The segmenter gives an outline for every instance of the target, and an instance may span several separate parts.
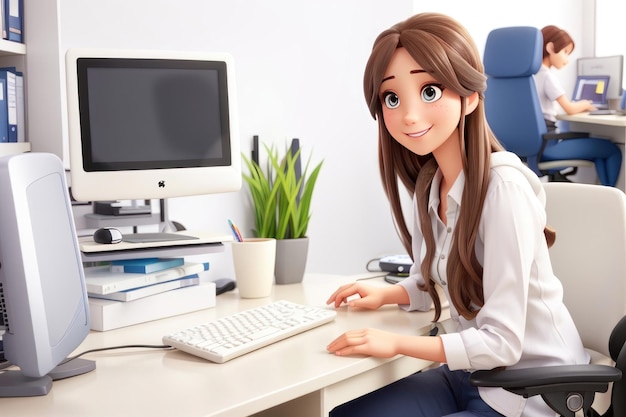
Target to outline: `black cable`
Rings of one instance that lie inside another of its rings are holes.
[[[61,365],[78,358],[86,354],[96,352],[110,350],[122,349],[131,348],[140,348],[163,349],[175,349],[169,345],[144,345],[138,344],[140,345],[124,345],[109,347],[99,348],[87,350],[71,357],[69,357],[62,361],[59,365]]]
[[[381,258],[380,257],[378,258],[374,258],[370,260],[366,263],[366,270],[369,272],[381,272],[381,270],[380,268],[376,269],[371,269],[370,266],[371,263],[376,261],[380,261]]]

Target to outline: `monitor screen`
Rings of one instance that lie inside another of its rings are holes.
[[[232,57],[226,54],[148,51],[83,49],[70,49],[66,55],[70,152],[71,187],[74,198],[81,201],[164,198],[239,190],[241,184],[239,145],[235,101]]]
[[[582,76],[595,76],[599,75],[608,76],[610,79],[607,92],[607,99],[620,99],[622,95],[623,81],[623,55],[614,55],[616,56],[596,57],[589,57],[579,58],[577,61],[577,75]]]
[[[578,76],[576,82],[573,95],[572,100],[576,101],[583,100],[589,100],[596,106],[605,106],[607,103],[607,93],[610,82],[610,78],[607,76]]]

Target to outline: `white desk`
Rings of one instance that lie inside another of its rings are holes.
[[[374,327],[410,334],[426,334],[430,329],[433,312],[419,313],[402,311],[396,306],[387,306],[377,311],[357,311],[341,308],[335,321],[222,364],[216,364],[176,350],[155,350],[149,349],[115,350],[88,354],[84,358],[96,360],[96,370],[84,375],[55,382],[49,394],[41,397],[0,399],[0,415],[13,417],[28,416],[66,417],[129,416],[246,416],[258,413],[265,416],[326,416],[334,406],[429,366],[430,362],[399,356],[389,359],[365,357],[339,357],[327,353],[324,346],[344,331],[355,328]],[[327,298],[338,285],[359,278],[309,274],[301,284],[275,286],[271,298],[255,299],[240,299],[236,291],[217,296],[217,308],[102,333],[92,332],[75,353],[94,348],[127,344],[160,344],[162,335],[168,332],[265,303],[272,299],[286,299],[306,304],[323,306]],[[368,281],[388,286],[379,278]]]
[[[591,136],[608,138],[619,145],[623,155],[621,172],[616,187],[626,192],[626,155],[624,145],[626,142],[626,116],[606,115],[590,115],[587,113],[579,113],[581,114],[569,115],[564,114],[557,116],[558,120],[568,121],[570,126],[569,130],[589,132]]]

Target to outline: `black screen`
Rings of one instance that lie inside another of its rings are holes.
[[[204,61],[104,58],[79,58],[77,64],[81,130],[83,141],[83,170],[88,171],[100,171],[225,166],[230,165],[230,140],[226,66],[224,62]]]

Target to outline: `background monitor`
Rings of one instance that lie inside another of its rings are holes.
[[[229,54],[173,51],[88,49],[72,48],[66,54],[67,97],[71,184],[73,197],[80,201],[93,201],[164,198],[235,191],[241,188],[241,171],[233,61]]]
[[[590,100],[595,107],[607,106],[607,94],[609,82],[609,76],[604,76],[600,75],[594,76],[586,76],[578,75],[576,81],[574,91],[572,98],[573,101],[586,100]]]
[[[623,85],[623,55],[613,55],[615,56],[597,57],[589,57],[579,58],[577,61],[577,75],[588,76],[604,75],[605,76],[610,76],[607,93],[607,99],[620,99],[622,95]]]

